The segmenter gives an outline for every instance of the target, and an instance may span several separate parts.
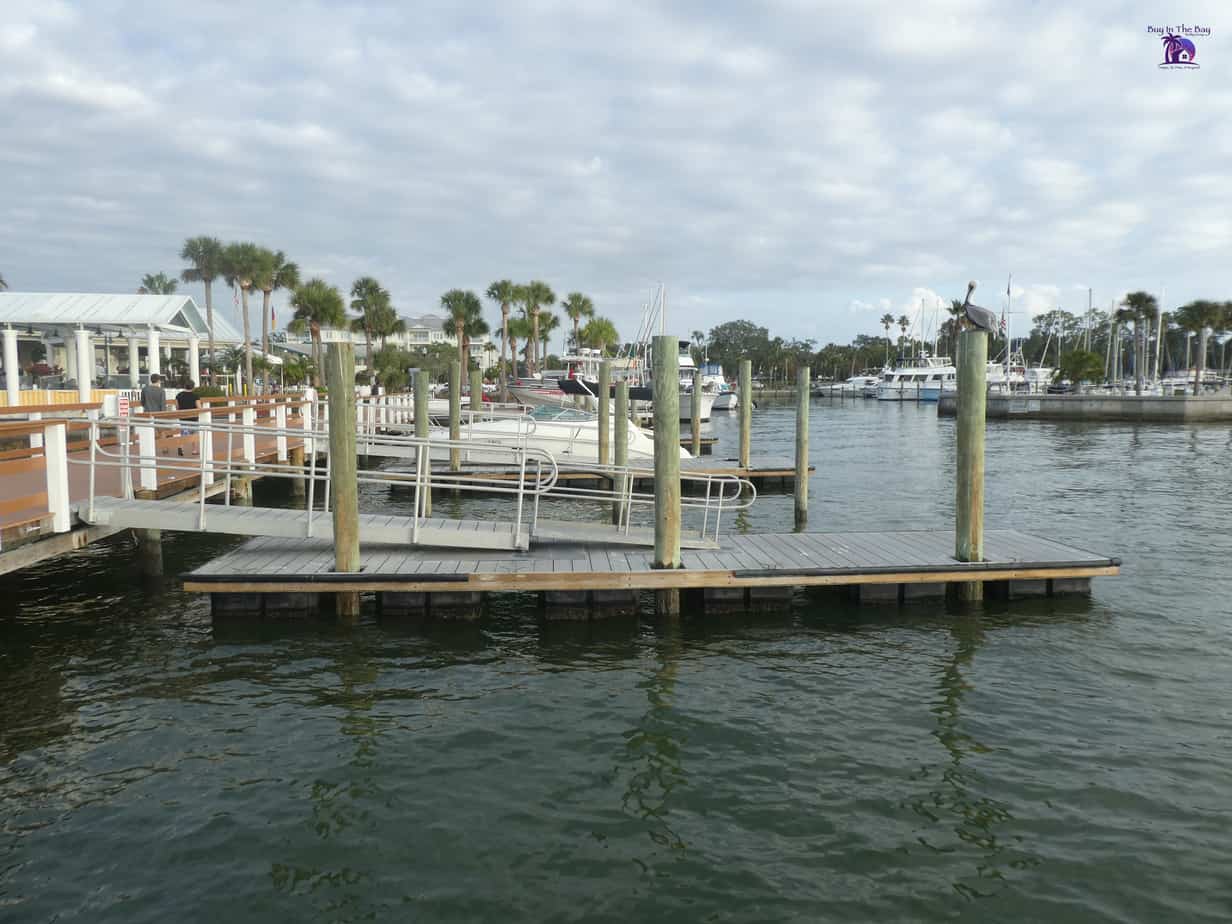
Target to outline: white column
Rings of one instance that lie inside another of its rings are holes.
[[[161,374],[161,364],[160,333],[155,327],[151,326],[148,329],[147,341],[148,363],[148,371],[151,375],[156,374]]]
[[[88,403],[91,399],[92,387],[95,365],[93,344],[90,332],[83,327],[79,327],[75,332],[75,340],[78,365],[78,398],[80,403]]]
[[[306,459],[310,459],[315,450],[314,442],[307,434],[313,430],[315,411],[315,389],[307,387],[303,395],[303,399],[306,403],[301,407],[301,421],[305,434],[303,441]]]
[[[136,426],[141,469],[140,474],[140,489],[146,491],[157,491],[158,485],[156,439],[156,432],[152,423]]]
[[[9,324],[3,332],[3,361],[5,372],[7,399],[8,406],[13,407],[18,406],[20,402],[20,371],[18,362],[17,333]]]
[[[135,389],[139,387],[139,342],[136,335],[131,333],[128,337],[129,369],[129,374],[130,386]]]
[[[208,486],[214,484],[214,454],[212,424],[212,413],[207,404],[199,413],[198,420],[200,425],[199,438],[199,450],[205,469],[204,484]]]
[[[65,375],[67,379],[77,379],[78,375],[78,365],[76,351],[73,338],[67,335],[63,336],[63,347],[65,351]]]
[[[49,511],[52,516],[53,530],[58,533],[68,532],[71,528],[71,517],[67,462],[67,425],[57,424],[45,427],[45,441],[44,454],[46,470],[46,489]]]
[[[200,372],[200,338],[195,335],[190,335],[189,340],[189,351],[188,355],[189,367],[189,376],[192,382],[197,385],[201,385]]]
[[[255,427],[256,417],[255,408],[251,405],[246,405],[243,409],[241,415],[241,421],[245,431],[242,436],[243,456],[245,464],[249,467],[255,466],[255,435],[251,429]]]
[[[277,430],[276,445],[278,462],[288,462],[287,429],[287,407],[285,403],[279,402],[274,409],[274,420]]]

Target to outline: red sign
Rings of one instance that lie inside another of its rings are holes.
[[[126,395],[118,394],[117,413],[119,417],[126,417],[130,415],[130,404],[129,399]]]

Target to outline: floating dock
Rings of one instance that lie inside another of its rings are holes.
[[[799,586],[843,588],[862,602],[892,604],[945,595],[950,584],[984,583],[989,597],[1045,596],[1088,592],[1091,577],[1118,575],[1121,562],[1048,539],[1006,530],[985,533],[985,562],[963,563],[953,558],[954,534],[948,531],[754,534],[725,536],[720,549],[682,551],[682,569],[654,570],[652,551],[594,542],[544,542],[524,551],[470,550],[373,545],[362,548],[362,573],[335,573],[333,545],[320,540],[256,538],[184,576],[184,590],[211,594],[215,613],[280,614],[317,611],[321,597],[342,591],[375,592],[382,613],[464,612],[475,615],[485,593],[542,592],[549,607],[560,605],[575,619],[630,603],[632,593],[644,590],[692,591],[704,607],[739,608],[765,597],[781,600]]]

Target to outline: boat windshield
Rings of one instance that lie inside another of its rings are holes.
[[[593,416],[579,409],[561,407],[541,406],[536,406],[529,411],[528,415],[538,420],[579,421],[589,420]]]

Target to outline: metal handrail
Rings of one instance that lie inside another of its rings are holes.
[[[194,421],[114,418],[91,422],[89,459],[69,459],[70,464],[89,465],[88,518],[95,519],[98,468],[117,468],[130,477],[133,468],[196,474],[200,487],[198,529],[207,530],[205,499],[210,485],[217,476],[224,478],[226,493],[225,506],[230,504],[230,484],[232,477],[249,476],[308,479],[305,535],[311,538],[316,514],[315,490],[318,477],[326,479],[322,513],[330,510],[329,486],[330,458],[326,452],[323,472],[314,452],[303,466],[284,461],[264,462],[235,456],[235,437],[278,436],[320,440],[319,445],[328,446],[328,432],[297,427],[279,428],[253,425]],[[536,496],[548,493],[555,483],[559,470],[551,454],[540,450],[515,447],[496,447],[507,452],[520,474],[516,486],[504,480],[454,472],[434,472],[430,463],[430,448],[464,448],[465,442],[400,436],[384,436],[381,441],[394,441],[415,451],[415,472],[361,471],[357,477],[359,483],[383,485],[413,485],[415,492],[415,513],[412,526],[412,541],[417,542],[430,490],[437,489],[516,495],[517,501],[514,528],[515,543],[526,533],[521,520],[526,493]],[[118,453],[101,446],[99,432],[102,426],[132,427],[152,430],[191,430],[197,434],[200,459],[189,462],[171,458],[131,456],[127,434],[121,439]],[[206,451],[207,435],[226,435],[227,445],[225,458],[211,458]],[[527,479],[528,466],[534,464],[534,477]]]

